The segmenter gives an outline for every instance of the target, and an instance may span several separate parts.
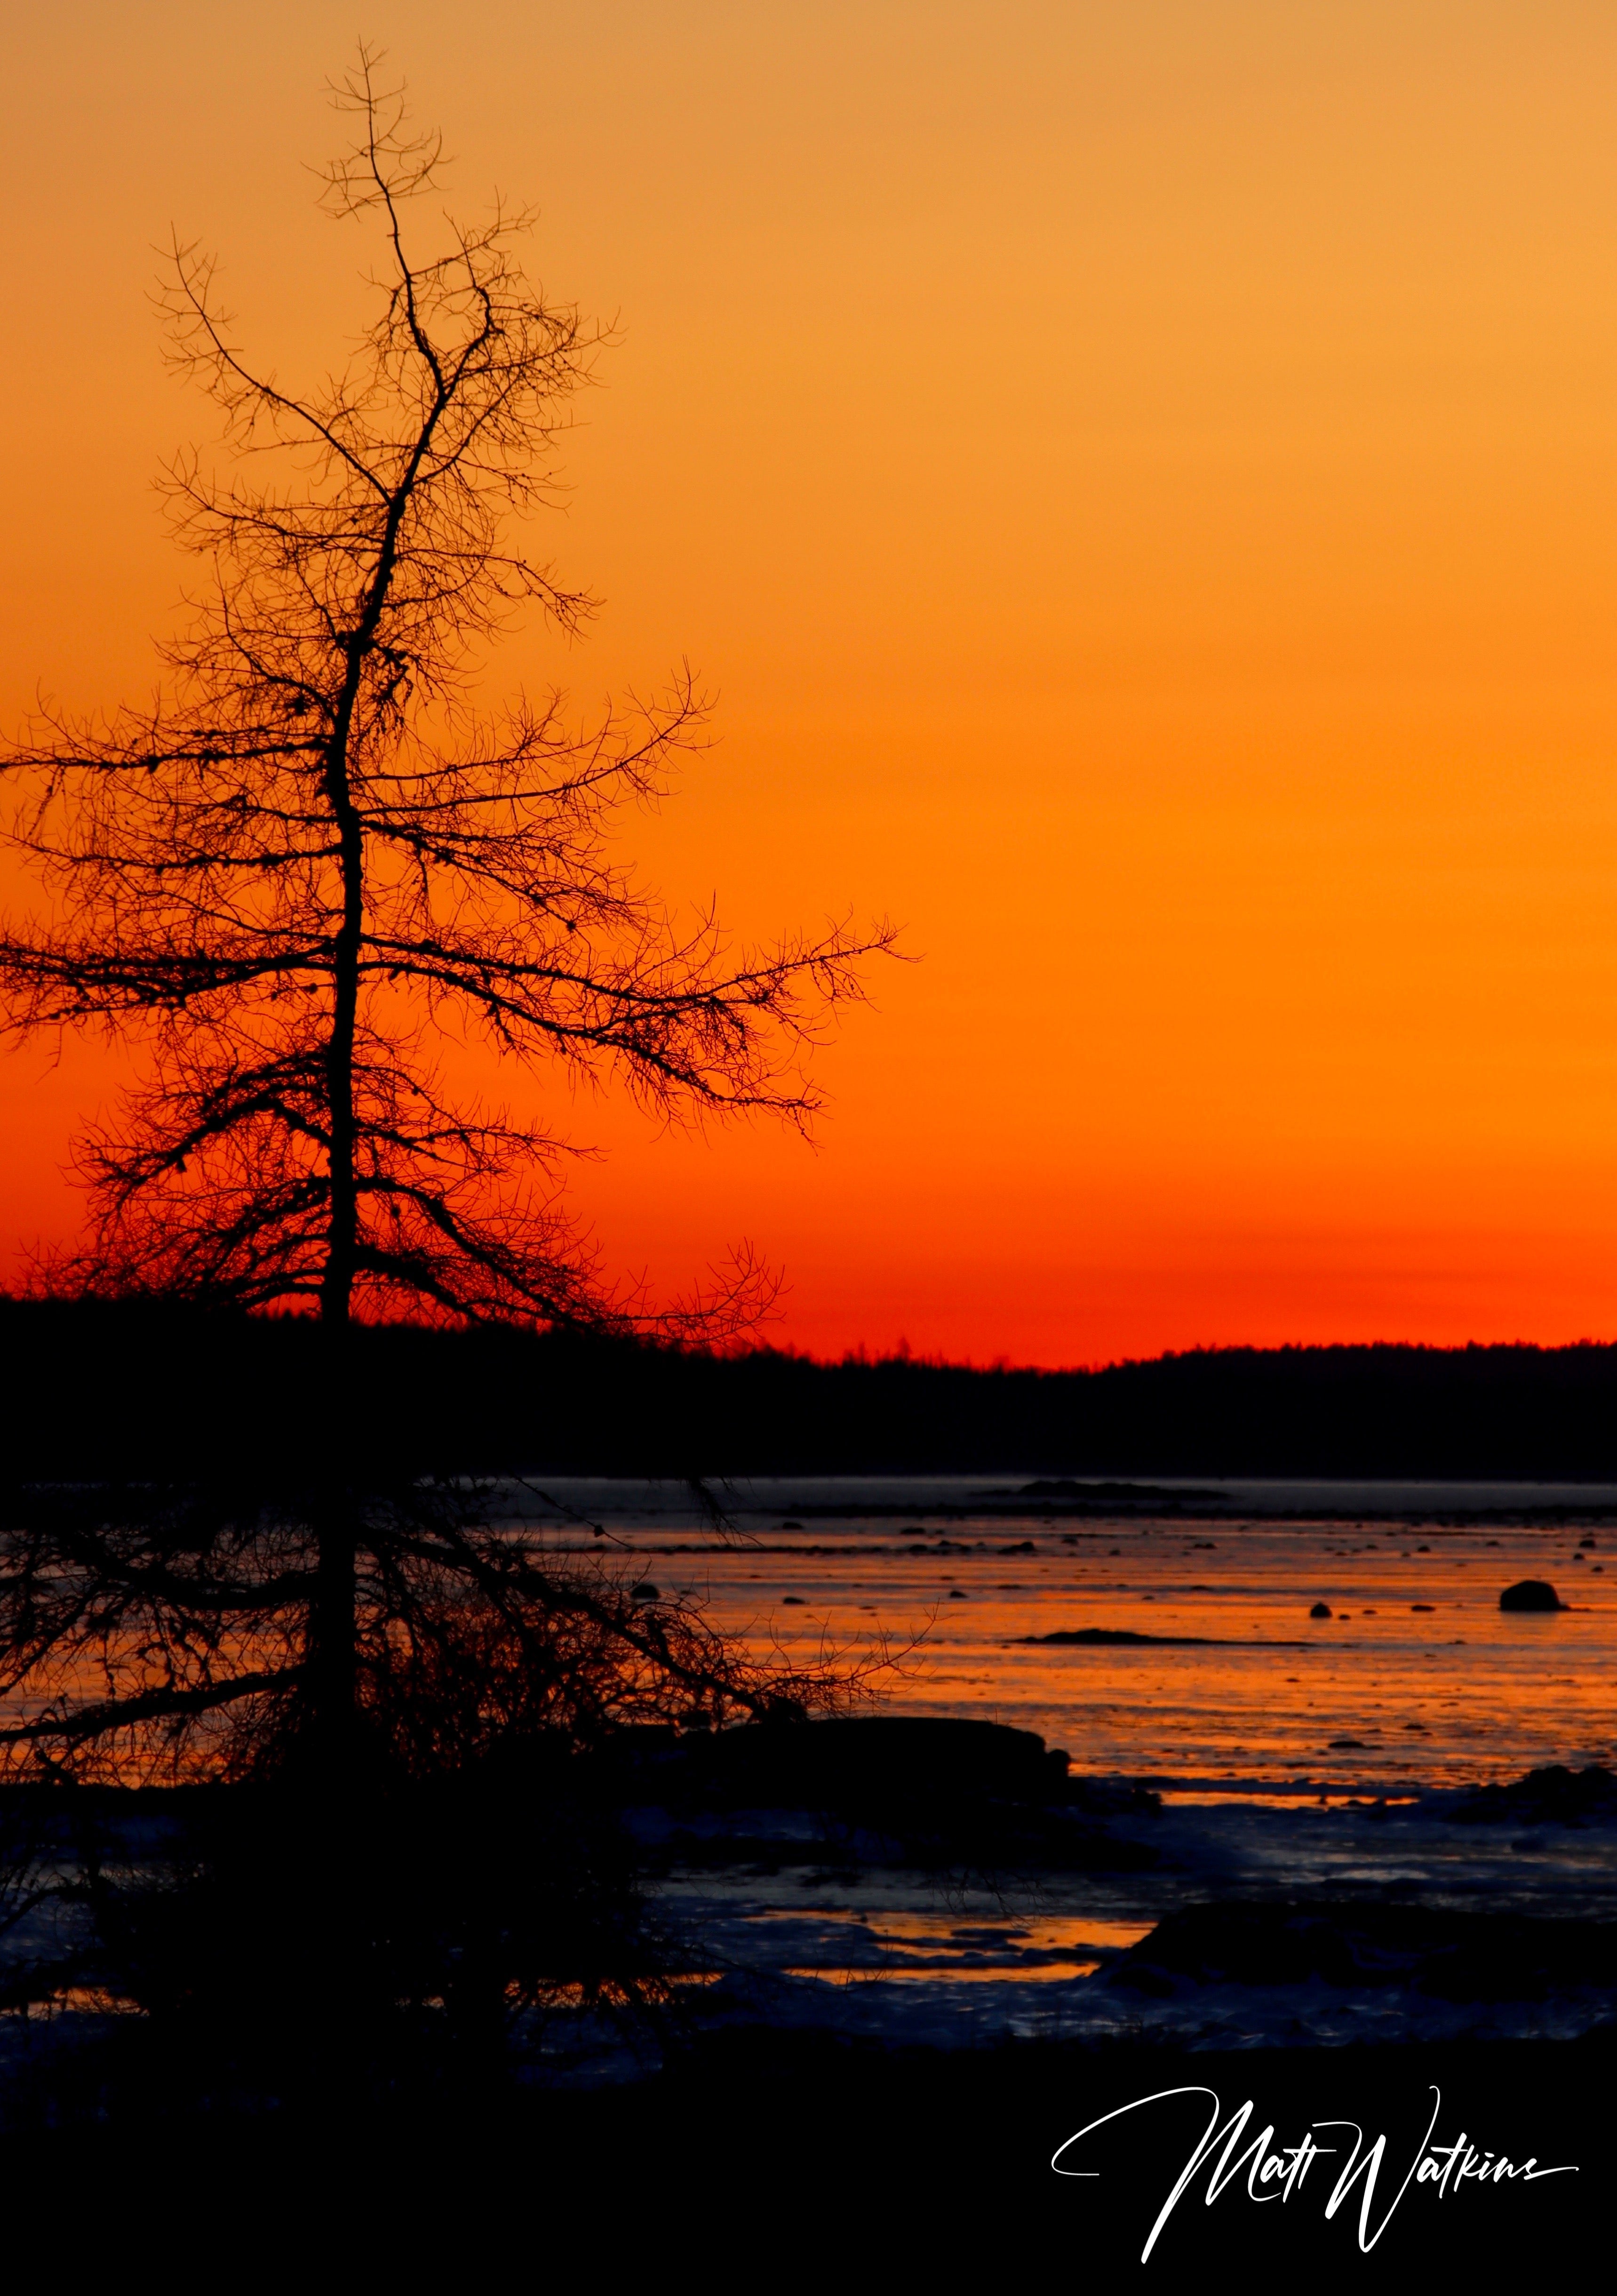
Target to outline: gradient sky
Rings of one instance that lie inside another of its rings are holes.
[[[607,603],[587,644],[566,655],[535,629],[510,644],[488,685],[560,678],[585,702],[690,658],[722,698],[716,744],[632,843],[668,890],[757,929],[886,908],[922,963],[887,969],[821,1064],[834,1101],[814,1149],[766,1130],[667,1140],[608,1097],[566,1116],[607,1153],[578,1182],[608,1262],[673,1289],[745,1234],[788,1275],[783,1340],[1063,1364],[1216,1341],[1613,1337],[1617,1315],[1617,13],[1573,0],[791,0],[370,2],[58,4],[9,12],[0,33],[7,324],[0,718],[14,725],[39,687],[75,705],[145,693],[182,578],[148,482],[208,412],[163,373],[147,293],[169,224],[221,250],[244,344],[290,378],[319,372],[356,316],[360,241],[316,216],[304,168],[335,148],[320,88],[362,29],[388,46],[455,153],[453,200],[475,209],[494,184],[543,209],[535,265],[550,291],[623,324],[566,461],[574,492],[543,546]],[[60,1169],[74,1118],[110,1089],[116,1065],[94,1046],[2,1062],[4,1245],[66,1234],[77,1214]]]

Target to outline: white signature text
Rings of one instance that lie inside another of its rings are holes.
[[[1367,2147],[1362,2126],[1348,2119],[1314,2120],[1294,2144],[1278,2144],[1272,2122],[1246,2139],[1255,2106],[1250,2098],[1221,2124],[1221,2104],[1216,2091],[1191,2084],[1151,2094],[1103,2114],[1066,2140],[1052,2158],[1051,2168],[1064,2177],[1094,2177],[1100,2172],[1078,2166],[1074,2152],[1092,2132],[1132,2112],[1180,2095],[1196,2095],[1211,2101],[1206,2128],[1180,2169],[1146,2241],[1139,2260],[1147,2262],[1176,2206],[1204,2167],[1208,2168],[1205,2205],[1210,2206],[1244,2169],[1245,2195],[1254,2202],[1289,2201],[1303,2190],[1317,2160],[1344,2158],[1324,2205],[1325,2218],[1332,2220],[1360,2184],[1357,2242],[1365,2254],[1374,2249],[1409,2187],[1433,2186],[1438,2199],[1458,2192],[1466,2183],[1499,2185],[1577,2172],[1576,2164],[1540,2168],[1534,2154],[1520,2163],[1472,2143],[1464,2129],[1451,2143],[1433,2141],[1442,2101],[1436,2087],[1427,2129],[1374,2230],[1370,2229],[1376,2194],[1388,2148],[1384,2133]],[[1341,2142],[1327,2144],[1317,2140],[1322,2132],[1342,2132]],[[1328,2169],[1315,2182],[1314,2191],[1321,2191]]]

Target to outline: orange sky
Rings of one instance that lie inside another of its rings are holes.
[[[462,207],[498,184],[544,210],[535,263],[550,289],[625,326],[567,458],[575,493],[545,545],[608,603],[590,641],[566,657],[536,629],[509,646],[489,684],[563,677],[585,701],[689,656],[722,695],[719,742],[635,844],[667,889],[757,928],[886,908],[924,963],[888,970],[821,1065],[835,1101],[815,1150],[765,1131],[668,1142],[608,1099],[573,1111],[574,1130],[610,1152],[579,1184],[609,1261],[674,1288],[744,1234],[788,1273],[786,1340],[1065,1364],[1213,1341],[1617,1335],[1617,16],[1574,0],[972,0],[375,4],[363,16],[448,132]],[[318,218],[301,168],[332,146],[319,83],[347,60],[352,13],[323,4],[67,1],[10,14],[0,35],[8,332],[0,715],[14,724],[39,685],[74,704],[144,692],[181,578],[148,484],[159,459],[208,420],[162,372],[146,291],[169,222],[221,249],[244,340],[290,377],[317,372],[354,316],[358,242]],[[4,1062],[4,1241],[64,1234],[76,1214],[58,1170],[74,1117],[109,1088],[103,1054]]]

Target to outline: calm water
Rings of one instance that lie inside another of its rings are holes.
[[[1151,1781],[1164,1792],[1164,1810],[1110,1827],[1149,1853],[1138,1869],[1063,1870],[989,1884],[850,1862],[804,1812],[764,1814],[793,1854],[676,1860],[655,1889],[662,1908],[690,1937],[706,2014],[949,2044],[997,2035],[1157,2033],[1196,2046],[1586,2031],[1612,2013],[1603,1992],[1454,2003],[1402,1987],[1216,1983],[1147,1999],[1110,1982],[1115,1956],[1176,1907],[1208,1899],[1387,1896],[1452,1909],[1617,1918],[1617,1828],[1453,1824],[1441,1789],[1513,1777],[1542,1762],[1617,1764],[1617,1487],[1229,1483],[1205,1516],[1174,1515],[1172,1497],[1111,1520],[1051,1520],[980,1495],[1000,1478],[752,1482],[724,1493],[731,1525],[718,1534],[681,1486],[577,1480],[550,1484],[543,1513],[556,1546],[605,1554],[766,1654],[858,1662],[887,1649],[895,1661],[878,1681],[890,1712],[984,1718],[1035,1730],[1085,1772]],[[580,2079],[616,2078],[624,2046],[584,2019],[554,2045]],[[1086,1627],[1205,1639],[1188,1645],[1039,1647],[1022,1638]],[[1549,1617],[1501,1614],[1499,1590],[1526,1576],[1550,1578],[1571,1608]],[[669,1843],[676,1821],[653,1808],[631,1815],[649,1849]],[[720,1834],[749,1816],[679,1819]],[[512,1488],[512,1514],[541,1504]]]
[[[715,1538],[679,1487],[570,1482],[550,1495],[608,1531],[626,1568],[767,1653],[858,1659],[886,1642],[903,1655],[886,1679],[888,1711],[986,1718],[1036,1730],[1086,1772],[1148,1780],[1164,1791],[1161,1816],[1112,1827],[1151,1853],[1142,1871],[1055,1873],[992,1887],[945,1885],[911,1870],[843,1867],[831,1846],[748,1866],[696,1857],[669,1872],[657,1896],[728,1968],[739,2015],[950,2044],[998,2034],[1159,2034],[1197,2046],[1586,2031],[1612,2012],[1604,1993],[1451,2003],[1402,1987],[1220,1983],[1146,2000],[1109,1982],[1115,1956],[1175,1906],[1215,1899],[1411,1898],[1436,1908],[1613,1918],[1617,1904],[1613,1827],[1455,1825],[1442,1789],[1514,1777],[1541,1762],[1617,1762],[1617,1487],[1229,1483],[1205,1518],[1131,1512],[1111,1520],[1052,1520],[975,1495],[1011,1477],[775,1481],[731,1487],[731,1533]],[[1192,1646],[1031,1647],[1021,1637],[1090,1627],[1206,1640]],[[1500,1589],[1527,1576],[1549,1578],[1571,1608],[1549,1617],[1500,1613]],[[649,1844],[669,1832],[666,1813],[641,1813]]]
[[[1617,1762],[1617,1527],[1615,1486],[1223,1484],[1234,1511],[1205,1521],[1148,1516],[1072,1521],[972,1511],[975,1495],[1012,1478],[777,1480],[730,1486],[734,1532],[715,1538],[679,1487],[571,1481],[545,1488],[619,1541],[625,1564],[764,1652],[867,1654],[884,1636],[899,1660],[884,1681],[888,1711],[979,1717],[1035,1730],[1086,1771],[1146,1778],[1179,1793],[1396,1792],[1510,1776],[1540,1762]],[[1204,1639],[1200,1647],[1029,1647],[1020,1638],[1090,1627]],[[1501,1613],[1499,1590],[1525,1576],[1549,1578],[1570,1609],[1550,1617]],[[1585,1511],[1571,1528],[1531,1520],[1556,1505]],[[1310,1619],[1316,1601],[1330,1605],[1329,1620]]]

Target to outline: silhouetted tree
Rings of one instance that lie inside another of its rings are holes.
[[[225,459],[182,458],[167,479],[179,537],[208,573],[157,703],[87,726],[54,718],[9,758],[25,789],[11,835],[54,898],[52,917],[0,935],[0,976],[15,1033],[101,1027],[144,1050],[147,1079],[82,1149],[94,1214],[90,1244],[53,1280],[92,1292],[157,1293],[317,1316],[330,1340],[299,1424],[270,1431],[233,1488],[30,1494],[12,1510],[0,1574],[0,1691],[25,1707],[0,1742],[34,1764],[86,1772],[140,1759],[255,1774],[312,1745],[323,1768],[344,1775],[364,1751],[411,1771],[468,1759],[500,1732],[577,1738],[609,1720],[725,1716],[815,1690],[750,1668],[687,1612],[635,1600],[618,1577],[497,1521],[486,1496],[390,1473],[355,1421],[342,1335],[353,1318],[401,1316],[623,1330],[636,1319],[600,1275],[555,1193],[557,1143],[533,1127],[455,1102],[431,1054],[437,1031],[475,1031],[514,1061],[613,1073],[651,1108],[672,1115],[763,1111],[802,1123],[816,1103],[801,1060],[830,1006],[859,993],[859,964],[891,937],[846,929],[733,955],[711,914],[685,931],[609,857],[603,839],[614,808],[649,797],[703,714],[688,674],[659,702],[577,729],[556,696],[483,715],[474,700],[486,646],[524,603],[574,632],[592,605],[512,545],[508,519],[546,501],[556,436],[601,336],[527,282],[516,257],[527,217],[501,209],[420,254],[405,232],[408,203],[436,184],[440,139],[412,133],[365,50],[335,96],[359,132],[324,180],[328,211],[379,226],[376,316],[349,364],[303,395],[245,360],[207,257],[176,242],[164,298],[173,359],[223,410]],[[730,1283],[660,1325],[714,1331],[756,1308],[760,1276],[744,1254]]]

